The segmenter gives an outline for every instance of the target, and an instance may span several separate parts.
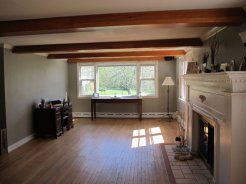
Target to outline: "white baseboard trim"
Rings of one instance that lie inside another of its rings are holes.
[[[109,112],[98,112],[96,113],[97,117],[110,118],[139,118],[139,114],[137,113],[129,113],[123,112],[125,113],[119,112],[120,113],[113,112],[115,113]],[[159,112],[152,112],[148,113],[142,113],[142,118],[168,118],[167,113]],[[73,117],[77,118],[81,117],[82,118],[87,117],[91,117],[91,112],[73,112]],[[171,116],[176,113],[171,112],[173,113],[169,113]]]
[[[8,147],[8,152],[10,152],[16,149],[26,143],[32,140],[33,138],[34,140],[34,134],[32,134],[24,138],[13,144],[9,146]]]

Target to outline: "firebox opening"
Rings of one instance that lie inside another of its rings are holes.
[[[199,153],[203,159],[208,168],[210,169],[211,173],[213,173],[214,167],[214,128],[212,124],[207,120],[203,117],[200,116],[199,119]]]

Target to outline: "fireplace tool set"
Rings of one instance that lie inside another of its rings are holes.
[[[192,160],[193,158],[188,147],[187,148],[187,143],[183,135],[185,134],[184,130],[185,131],[181,124],[181,120],[184,118],[180,117],[183,115],[180,113],[176,112],[176,116],[179,127],[178,125],[177,130],[177,134],[180,134],[180,136],[177,136],[175,139],[178,143],[174,149],[173,147],[173,151],[175,152],[174,158],[180,161],[183,161]]]
[[[173,149],[175,153],[174,158],[180,161],[183,161],[192,160],[193,158],[188,147],[187,146],[186,141],[183,136],[179,136],[177,137],[176,137],[175,141],[179,142],[175,148],[173,148]]]

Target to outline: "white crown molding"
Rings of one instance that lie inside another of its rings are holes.
[[[203,42],[207,40],[211,37],[220,32],[226,28],[228,27],[212,27],[214,28],[210,28],[212,29],[205,34],[201,36],[201,39]]]
[[[182,76],[188,86],[199,86],[203,88],[213,89],[214,90],[222,92],[228,92],[235,93],[246,92],[246,72],[242,71],[238,71],[234,72],[225,72],[215,73],[195,74],[189,74]]]

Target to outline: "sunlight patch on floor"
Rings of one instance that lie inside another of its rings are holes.
[[[133,137],[132,140],[131,148],[136,148],[145,146],[150,145],[156,144],[160,144],[165,142],[161,131],[160,127],[152,127],[147,130],[143,129],[139,129],[133,130],[132,137]],[[147,131],[147,135],[146,133]],[[147,141],[148,139],[148,143]]]
[[[151,140],[153,144],[159,144],[164,143],[164,139],[162,135],[156,135],[151,137],[153,138]]]
[[[142,147],[142,146],[146,146],[146,137],[141,137],[139,138],[134,138],[132,139],[132,143],[131,148]]]
[[[137,130],[133,130],[133,137],[140,136],[145,136],[145,129],[141,129]]]
[[[154,128],[150,128],[149,131],[150,134],[160,134],[161,132],[161,131],[160,127],[152,127]]]

